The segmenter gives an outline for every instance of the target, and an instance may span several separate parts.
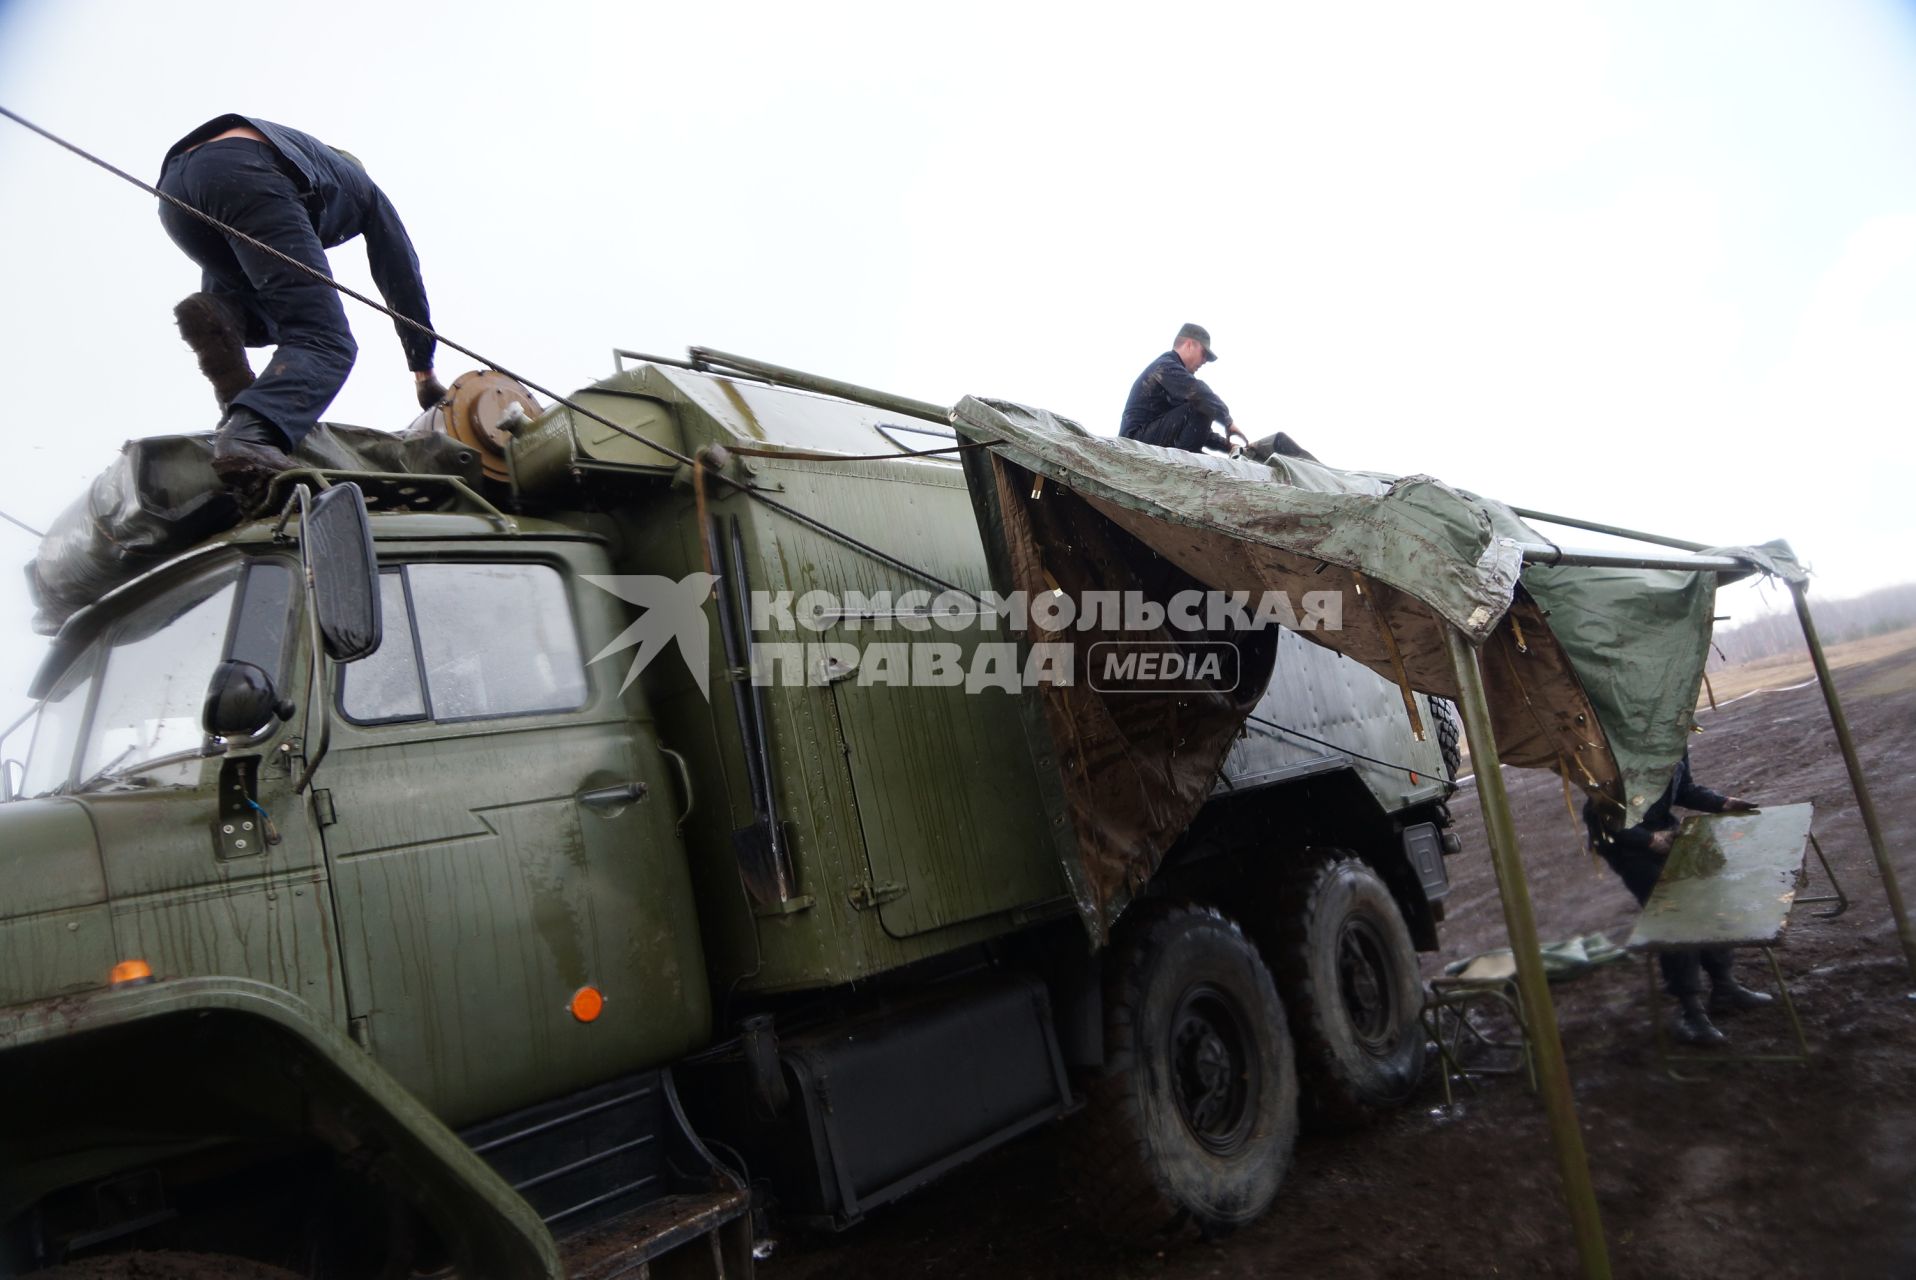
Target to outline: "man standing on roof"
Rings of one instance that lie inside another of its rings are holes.
[[[1172,349],[1155,359],[1135,381],[1124,409],[1119,437],[1198,453],[1207,446],[1228,452],[1232,436],[1241,444],[1249,444],[1224,403],[1205,383],[1193,376],[1202,365],[1218,358],[1211,348],[1208,330],[1188,322],[1179,330]],[[1213,431],[1213,423],[1223,423],[1226,435]]]
[[[1670,811],[1674,805],[1709,813],[1753,813],[1759,806],[1749,801],[1725,796],[1694,782],[1687,749],[1663,794],[1645,812],[1642,822],[1630,827],[1612,831],[1593,801],[1585,803],[1584,816],[1593,849],[1611,866],[1640,904],[1645,903],[1658,881],[1677,834],[1679,819]],[[1741,1011],[1771,1004],[1773,996],[1743,987],[1732,974],[1732,956],[1728,948],[1661,952],[1658,957],[1666,991],[1679,1000],[1679,1010],[1671,1025],[1672,1036],[1687,1044],[1706,1046],[1724,1045],[1728,1038],[1712,1023],[1709,1014]],[[1712,981],[1707,1009],[1703,998],[1702,977],[1706,972]]]
[[[223,414],[215,438],[213,468],[228,484],[249,485],[295,465],[290,455],[336,396],[356,358],[356,347],[323,250],[363,234],[373,280],[390,308],[424,325],[431,324],[417,256],[393,206],[355,158],[305,133],[263,120],[228,114],[202,124],[168,150],[158,186],[164,192],[325,276],[315,278],[163,201],[158,210],[164,228],[177,246],[203,270],[202,289],[175,306],[176,321],[211,383]],[[405,325],[397,325],[421,408],[429,408],[446,394],[433,373],[434,340]],[[247,360],[245,346],[278,348],[256,381]]]

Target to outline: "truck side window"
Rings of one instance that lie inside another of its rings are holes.
[[[362,723],[425,719],[426,707],[419,676],[411,615],[406,598],[405,580],[400,569],[384,571],[380,577],[383,632],[380,646],[374,653],[342,670],[341,707],[348,718]]]
[[[429,719],[446,721],[570,710],[585,704],[587,688],[580,647],[561,574],[547,565],[420,563],[381,575],[385,633],[379,652],[344,669],[341,707],[348,717],[361,722]]]
[[[267,673],[277,688],[284,690],[287,684],[286,661],[296,577],[290,564],[274,560],[259,560],[246,567],[240,600],[231,631],[227,658],[253,663]]]

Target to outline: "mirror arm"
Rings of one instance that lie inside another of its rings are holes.
[[[272,541],[283,542],[290,539],[285,531],[296,505],[301,513],[301,527],[304,528],[310,490],[305,484],[301,483],[294,486],[288,496],[272,532]]]
[[[276,714],[262,728],[242,738],[237,739],[221,738],[216,739],[223,744],[217,751],[208,751],[208,755],[223,755],[232,751],[248,749],[263,745],[280,732],[284,720]]]

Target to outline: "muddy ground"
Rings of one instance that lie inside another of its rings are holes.
[[[1751,696],[1704,715],[1692,759],[1705,784],[1761,801],[1815,803],[1815,831],[1854,902],[1846,916],[1826,921],[1799,907],[1780,957],[1816,1054],[1812,1065],[1723,1065],[1703,1084],[1677,1084],[1657,1071],[1648,1028],[1649,997],[1640,960],[1613,965],[1553,990],[1615,1272],[1628,1277],[1916,1277],[1916,1008],[1879,879],[1817,687]],[[1495,1079],[1446,1115],[1434,1072],[1414,1105],[1359,1135],[1303,1139],[1280,1199],[1261,1221],[1229,1238],[1154,1256],[1115,1248],[1075,1226],[1049,1133],[1003,1149],[834,1239],[785,1238],[762,1272],[775,1280],[852,1276],[949,1277],[1539,1276],[1576,1273],[1576,1261],[1543,1110],[1521,1083]],[[1609,871],[1585,856],[1555,776],[1513,771],[1508,776],[1541,935],[1547,940],[1600,931],[1626,938],[1636,905]],[[1905,650],[1842,669],[1837,675],[1902,884],[1916,895],[1916,651]],[[1442,952],[1427,967],[1507,943],[1474,792],[1455,802],[1467,851],[1448,861],[1453,884]],[[1766,1010],[1721,1021],[1739,1048],[1782,1044],[1783,1018]],[[1761,961],[1749,952],[1740,973],[1754,984]]]

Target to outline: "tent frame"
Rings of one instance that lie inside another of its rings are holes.
[[[1462,696],[1460,703],[1523,1005],[1528,1011],[1541,1095],[1544,1101],[1583,1275],[1591,1280],[1606,1280],[1611,1274],[1607,1248],[1534,919],[1481,672],[1481,652],[1460,629],[1448,627],[1445,635]],[[1916,941],[1861,764],[1811,612],[1804,582],[1790,581],[1792,597],[1871,846],[1911,976],[1916,979]],[[1752,565],[1732,556],[1695,554],[1709,550],[1702,544],[1515,507],[1521,517],[1691,552],[1683,556],[1575,551],[1540,545],[1523,547],[1525,564],[1709,571],[1730,577],[1750,573]]]

